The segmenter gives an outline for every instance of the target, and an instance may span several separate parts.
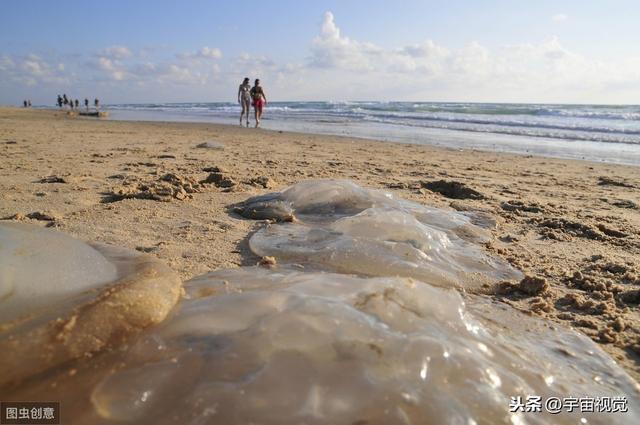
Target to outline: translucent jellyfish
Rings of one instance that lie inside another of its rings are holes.
[[[519,276],[511,267],[483,253],[480,243],[489,236],[467,216],[399,200],[387,193],[364,189],[345,181],[302,182],[280,193],[253,198],[237,207],[247,217],[277,220],[254,233],[248,244],[257,255],[276,255],[280,264],[270,269],[251,267],[215,271],[185,282],[180,302],[175,276],[153,260],[110,248],[87,245],[41,229],[0,225],[0,259],[0,265],[9,266],[11,279],[0,282],[8,306],[18,303],[0,331],[0,348],[5,356],[0,364],[0,400],[60,400],[66,424],[285,424],[423,424],[635,424],[640,422],[640,386],[586,336],[527,315],[482,296],[457,290],[502,277]],[[547,411],[547,400],[581,399],[626,401],[617,412]],[[54,302],[30,306],[28,298],[42,294]],[[48,277],[53,278],[51,288],[44,287]]]
[[[272,219],[279,221],[256,232],[249,241],[250,249],[259,256],[273,256],[280,260],[338,272],[374,276],[398,276],[413,277],[434,285],[476,288],[487,282],[521,277],[520,273],[501,260],[484,254],[480,244],[488,239],[487,231],[473,224],[470,217],[457,212],[441,210],[398,199],[388,193],[362,188],[349,181],[333,180],[300,182],[278,194],[270,194],[250,199],[238,206],[237,211],[244,216],[259,219]]]
[[[0,226],[0,350],[3,354],[0,364],[0,385],[14,382],[72,359],[92,354],[119,343],[148,326],[162,321],[178,300],[181,284],[177,276],[161,263],[153,258],[124,250],[100,245],[84,243],[58,232],[20,223],[2,222]]]
[[[82,242],[60,233],[33,226],[17,223],[5,222],[0,224],[0,310],[0,323],[12,321],[20,317],[36,314],[51,305],[78,295],[87,290],[117,279],[117,267],[94,248]]]
[[[640,399],[637,384],[589,339],[571,330],[562,329],[477,296],[462,297],[456,290],[439,288],[406,278],[362,278],[340,274],[303,272],[286,269],[243,268],[213,272],[185,283],[185,297],[165,322],[143,333],[134,344],[73,367],[74,374],[63,368],[46,381],[30,382],[15,390],[11,398],[35,400],[50,393],[50,382],[56,382],[56,399],[61,400],[70,423],[95,424],[124,423],[147,424],[454,424],[577,424],[583,417],[590,424],[637,424],[640,417]],[[536,413],[510,412],[511,397],[541,396],[542,403],[553,397],[626,397],[628,412],[608,413]]]

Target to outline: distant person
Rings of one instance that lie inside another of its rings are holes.
[[[99,108],[99,99],[97,98],[94,99],[94,105],[97,112]]]
[[[255,114],[255,118],[256,122],[255,127],[259,127],[260,122],[263,111],[263,107],[266,105],[267,101],[265,92],[260,84],[260,80],[256,79],[253,87],[250,91],[253,103]]]
[[[27,100],[24,100],[23,103],[23,107],[26,108],[27,108]]]
[[[33,105],[32,104],[30,100],[27,100],[27,105],[29,108]]]
[[[246,113],[246,126],[249,127],[249,118],[251,99],[251,87],[249,78],[247,76],[239,87],[238,94],[238,101],[242,108],[240,116],[240,126],[242,126],[243,121],[243,117]]]
[[[86,97],[84,100],[84,104],[87,112],[89,112],[89,101]]]
[[[75,101],[75,108],[78,109],[79,107],[79,101],[77,98]]]
[[[59,108],[62,108],[63,104],[63,100],[61,96],[59,94],[57,97],[57,106],[58,104]]]
[[[67,95],[65,94],[63,94],[63,104],[66,108],[67,105],[69,105],[69,101]]]

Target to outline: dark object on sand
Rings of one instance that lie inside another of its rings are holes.
[[[281,198],[280,193],[270,193],[263,195],[254,197],[238,204],[234,207],[234,211],[244,217],[249,219],[260,220],[270,219],[280,222],[291,222],[295,220],[291,203]]]
[[[82,116],[87,116],[94,117],[103,118],[108,116],[108,112],[98,111],[90,111],[86,112],[79,112],[79,115]]]
[[[438,193],[448,198],[457,199],[485,199],[484,195],[477,191],[468,187],[463,183],[455,181],[438,180],[440,181],[423,182],[422,185],[425,188]]]
[[[614,179],[604,176],[600,176],[599,179],[598,185],[605,186],[613,186],[630,188],[634,188],[636,187],[632,184],[628,183],[624,181]]]

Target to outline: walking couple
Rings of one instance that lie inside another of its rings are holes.
[[[240,119],[240,125],[242,126],[244,116],[246,115],[246,126],[249,127],[249,115],[250,105],[254,106],[255,118],[255,128],[259,127],[260,121],[262,115],[263,109],[267,102],[265,92],[260,84],[260,80],[256,79],[253,87],[251,87],[249,78],[245,78],[243,82],[239,87],[238,94],[238,101],[242,108]]]

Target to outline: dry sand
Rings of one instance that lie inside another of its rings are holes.
[[[521,310],[579,330],[601,344],[636,380],[640,379],[640,170],[636,167],[379,142],[357,139],[239,128],[214,124],[123,122],[74,117],[62,112],[0,108],[0,218],[34,223],[58,229],[79,238],[134,249],[155,255],[186,279],[214,269],[256,264],[259,260],[248,251],[247,236],[261,224],[237,217],[228,207],[251,196],[277,190],[305,179],[348,178],[363,186],[387,189],[408,200],[449,209],[485,211],[497,221],[486,249],[510,262],[530,277],[522,282],[504,282],[488,289],[494,297]],[[221,143],[225,149],[196,147],[207,140]]]

